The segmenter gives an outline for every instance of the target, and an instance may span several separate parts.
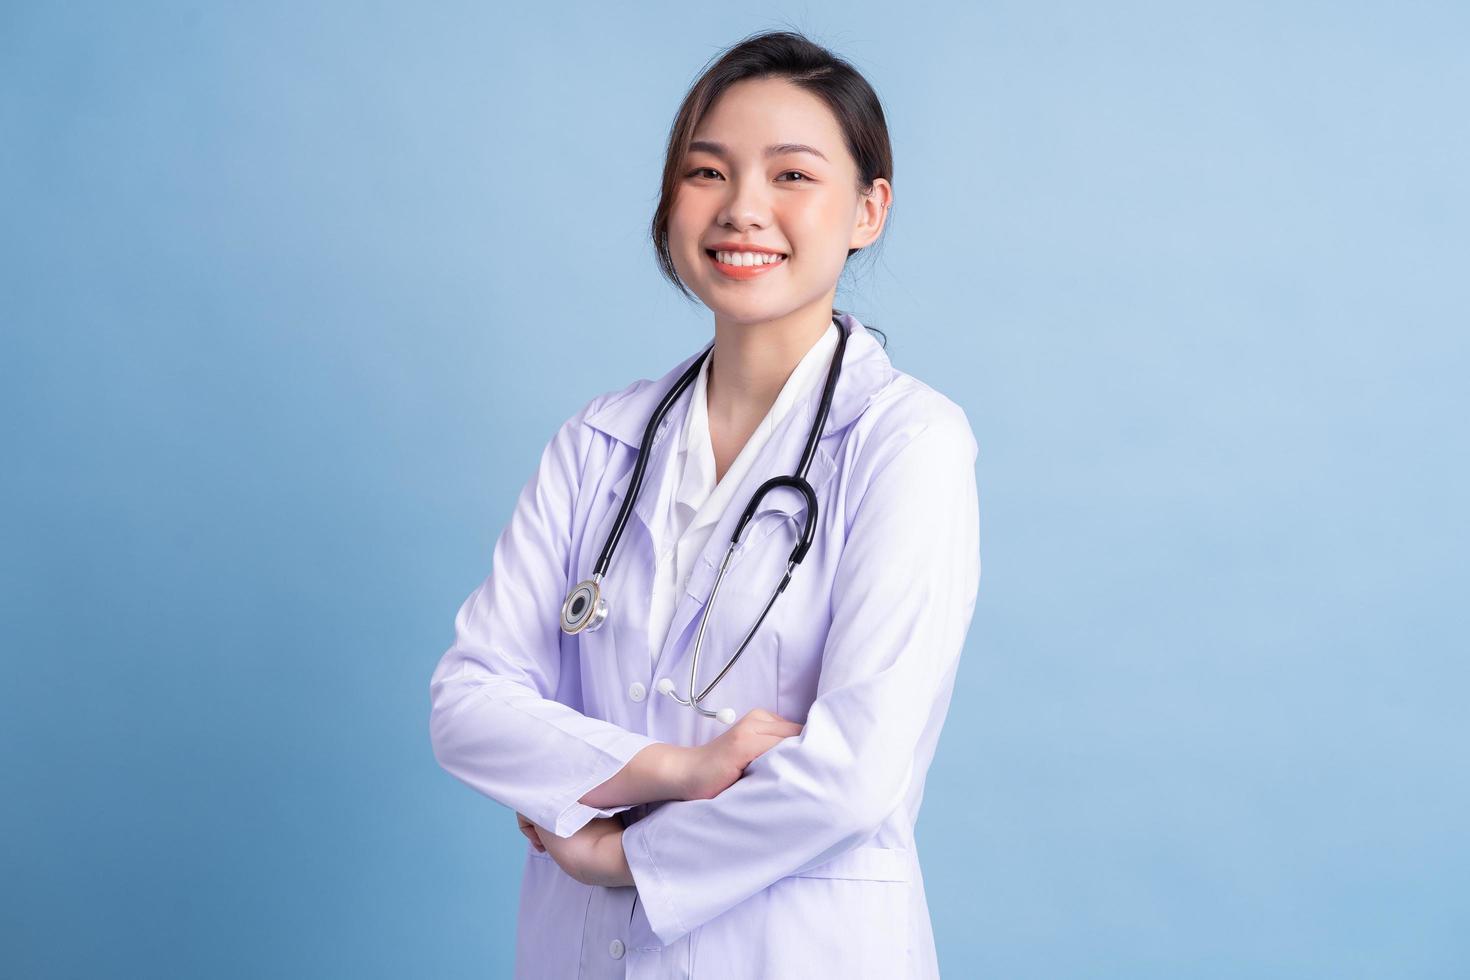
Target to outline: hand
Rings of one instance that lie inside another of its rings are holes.
[[[590,821],[570,837],[561,838],[544,829],[532,824],[547,852],[566,873],[583,884],[610,887],[635,885],[622,848],[622,821],[615,816],[608,818],[597,818]]]
[[[784,739],[801,733],[803,726],[785,719],[769,711],[757,708],[750,711],[721,734],[704,745],[686,749],[681,757],[683,768],[679,778],[683,800],[713,799],[739,779],[750,762]]]
[[[541,841],[536,825],[523,815],[518,812],[516,814],[521,832],[526,836],[538,852],[545,852],[546,848]]]

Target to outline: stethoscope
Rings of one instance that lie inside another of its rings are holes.
[[[797,470],[794,475],[773,477],[760,485],[741,514],[701,615],[690,666],[690,699],[681,698],[674,690],[674,682],[665,676],[655,688],[680,703],[728,725],[736,720],[734,709],[727,707],[712,712],[700,704],[738,660],[810,548],[816,530],[817,502],[814,490],[805,478],[824,428],[840,372],[849,330],[834,314],[840,335],[814,420]],[[800,537],[789,558],[785,574],[732,657],[709,684],[696,695],[699,658],[708,621],[723,578],[744,531],[765,495],[778,487],[789,487],[805,497],[806,513]],[[591,578],[577,584],[563,602],[560,615],[561,629],[568,635],[599,630],[608,617],[608,604],[600,585],[641,488],[654,433],[682,393],[692,384],[713,348],[713,342],[684,372],[656,408],[645,429],[632,476],[632,482],[600,554]]]

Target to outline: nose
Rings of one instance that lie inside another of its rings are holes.
[[[741,179],[732,182],[732,192],[718,217],[719,225],[739,231],[752,227],[765,227],[769,222],[769,204],[765,196],[764,186],[757,180]]]

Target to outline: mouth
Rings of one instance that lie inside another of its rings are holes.
[[[783,266],[789,257],[783,253],[773,254],[752,252],[727,252],[705,249],[705,254],[716,270],[724,277],[735,280],[749,280],[766,274],[776,268]]]

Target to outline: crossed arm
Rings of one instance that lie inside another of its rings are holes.
[[[800,733],[802,726],[758,708],[737,721],[731,728],[704,746],[687,747],[655,742],[638,751],[620,771],[582,796],[578,802],[590,807],[619,809],[646,802],[713,798],[738,779],[751,760],[782,739]],[[539,850],[548,851],[561,868],[584,885],[629,886],[636,884],[622,847],[623,826],[615,817],[593,819],[569,837],[558,837],[517,812],[521,830]]]
[[[517,812],[522,831],[540,851],[546,851],[568,875],[585,884],[613,887],[634,885],[634,881],[622,848],[622,825],[616,817],[594,818],[569,837],[558,837]],[[666,743],[654,743],[641,750],[615,775],[583,796],[578,802],[594,808],[614,808],[661,800],[685,799],[681,788],[690,750]]]

